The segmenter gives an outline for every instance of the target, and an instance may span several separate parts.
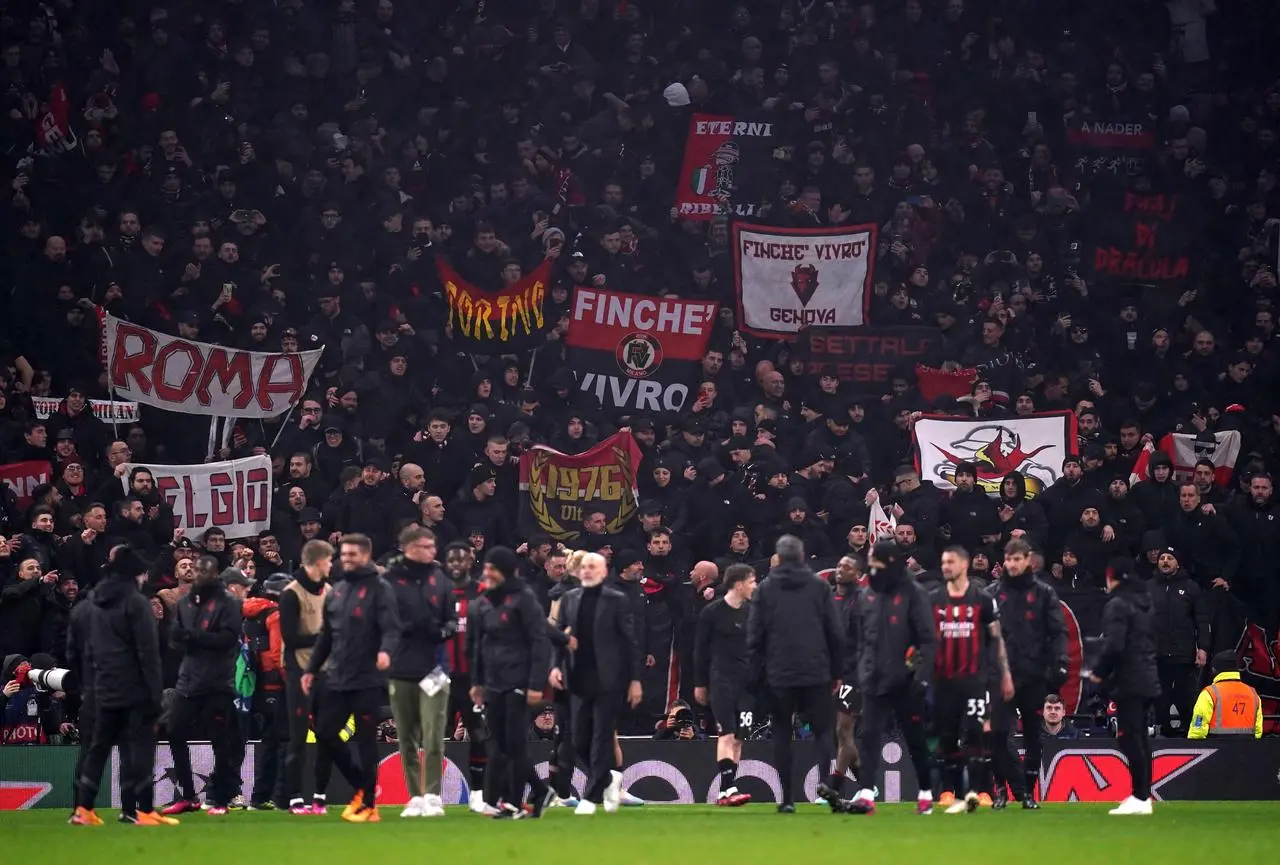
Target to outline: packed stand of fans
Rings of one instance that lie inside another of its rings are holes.
[[[517,534],[518,455],[535,441],[576,454],[625,425],[644,450],[636,522],[618,537],[588,513],[575,548],[604,551],[623,580],[644,581],[646,665],[654,672],[636,728],[694,736],[665,684],[673,656],[684,667],[679,696],[692,703],[692,622],[730,563],[764,561],[781,533],[797,535],[818,564],[865,556],[874,490],[922,581],[935,580],[941,547],[967,546],[980,574],[999,577],[1003,542],[1025,535],[1054,583],[1100,592],[1107,560],[1132,555],[1160,590],[1161,661],[1184,718],[1206,657],[1231,645],[1245,617],[1274,628],[1280,618],[1280,524],[1271,473],[1280,470],[1280,367],[1276,279],[1280,102],[1269,44],[1278,24],[1269,3],[1215,14],[1213,1],[1050,4],[1028,0],[513,2],[459,0],[412,5],[386,0],[107,4],[54,0],[6,4],[0,23],[6,121],[0,461],[49,460],[55,476],[21,509],[12,490],[0,504],[0,656],[63,655],[70,610],[93,587],[115,538],[152,560],[150,590],[163,632],[203,550],[254,579],[295,570],[305,540],[364,532],[384,563],[406,524],[431,527],[451,576],[464,581],[488,547],[521,547],[524,576],[544,599],[565,572],[549,541]],[[779,133],[759,221],[789,226],[879,225],[871,323],[939,327],[942,346],[929,363],[980,368],[972,397],[927,404],[904,367],[885,396],[857,394],[827,369],[813,375],[798,344],[756,341],[737,331],[728,221],[685,222],[671,206],[690,116],[697,111],[772,119]],[[272,529],[255,538],[183,537],[145,464],[205,461],[206,420],[144,408],[141,423],[114,428],[91,415],[86,398],[107,398],[95,309],[188,338],[274,352],[325,347],[311,390],[282,425],[241,422],[216,458],[270,453],[278,480]],[[1096,182],[1070,158],[1064,131],[1080,115],[1155,123],[1160,147],[1124,183],[1187,195],[1209,213],[1204,278],[1173,299],[1091,278],[1078,252]],[[616,416],[579,389],[562,340],[575,287],[716,299],[722,312],[697,393],[679,414]],[[912,423],[923,412],[997,418],[1063,408],[1077,412],[1081,441],[1058,482],[1032,501],[1015,473],[989,498],[961,466],[956,493],[946,496],[913,469]],[[563,240],[547,305],[554,328],[536,352],[492,358],[460,352],[448,327],[434,260],[443,255],[473,284],[497,289],[543,261],[553,236]],[[1138,484],[1129,479],[1142,448],[1169,432],[1236,428],[1245,441],[1230,485],[1215,484],[1212,463],[1181,489],[1158,454]],[[74,708],[44,696],[48,737],[71,732]],[[35,419],[31,396],[67,397],[53,417]]]

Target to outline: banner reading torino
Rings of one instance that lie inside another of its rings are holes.
[[[551,264],[550,258],[517,282],[498,291],[489,291],[468,283],[445,261],[437,258],[437,270],[443,285],[449,312],[447,324],[453,340],[478,353],[491,354],[514,352],[535,348],[544,342],[548,324],[544,317],[543,306],[549,283]]]
[[[572,542],[580,536],[584,519],[592,513],[603,512],[608,522],[606,532],[613,535],[622,532],[636,511],[638,499],[636,473],[642,454],[630,432],[620,432],[582,454],[570,455],[539,445],[522,454],[520,464],[521,499],[519,529],[526,536],[544,532],[559,541]]]
[[[793,229],[733,224],[733,234],[736,289],[742,329],[756,336],[784,339],[810,327],[857,327],[865,324],[873,271],[872,261],[878,234],[875,225],[844,226],[833,228]]]
[[[209,528],[220,528],[228,538],[252,537],[269,528],[272,514],[272,478],[270,457],[264,455],[198,465],[165,465],[147,464],[142,466],[152,473],[159,493],[173,509],[176,527],[183,528],[187,537],[198,541]],[[128,492],[129,472],[121,480]]]
[[[663,299],[579,287],[574,296],[572,318],[566,338],[572,367],[579,372],[581,390],[594,394],[604,407],[648,411],[678,411],[683,407],[716,321],[716,302]]]
[[[103,322],[107,370],[111,390],[129,400],[177,412],[202,415],[268,418],[280,415],[300,399],[324,348],[295,354],[253,352],[189,340],[157,332],[104,313]]]

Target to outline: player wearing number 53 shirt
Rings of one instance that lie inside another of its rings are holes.
[[[739,793],[736,787],[736,773],[741,757],[742,740],[749,733],[755,719],[754,708],[755,701],[749,690],[751,675],[747,644],[748,603],[756,590],[756,574],[748,564],[734,564],[727,569],[724,577],[725,595],[706,606],[697,619],[694,668],[695,700],[704,705],[710,703],[718,731],[717,754],[720,788],[717,805],[736,808],[750,802],[750,794]]]
[[[999,675],[999,700],[1011,700],[1015,693],[1000,629],[996,601],[970,582],[968,571],[970,558],[964,547],[954,546],[944,551],[940,562],[945,584],[932,592],[930,599],[938,641],[934,669],[934,729],[943,763],[943,792],[938,803],[950,814],[973,812],[981,802],[977,790],[985,789],[989,758],[985,747],[984,726],[989,714],[988,673],[993,663]],[[966,765],[968,769],[968,790],[959,802],[953,797],[961,791]]]

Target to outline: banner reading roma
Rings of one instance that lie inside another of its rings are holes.
[[[1095,275],[1126,283],[1165,288],[1179,288],[1193,275],[1191,255],[1196,245],[1198,219],[1189,200],[1179,195],[1126,193],[1115,199],[1095,198],[1090,219],[1092,238],[1089,255]]]
[[[895,370],[912,368],[935,349],[940,341],[940,331],[930,328],[896,327],[866,327],[843,331],[817,328],[807,331],[808,372],[816,375],[821,367],[832,368],[841,382],[851,383],[857,393],[880,395],[888,393]]]
[[[729,116],[695,114],[691,119],[686,143],[679,187],[676,192],[676,206],[681,217],[687,220],[706,221],[720,215],[752,216],[757,214],[767,191],[762,184],[763,179],[772,175],[768,170],[774,141],[774,123],[745,121]]]
[[[576,455],[567,455],[545,446],[536,446],[521,456],[520,467],[521,506],[519,523],[521,532],[527,535],[545,533],[560,541],[571,542],[579,537],[583,521],[590,513],[603,512],[608,522],[606,532],[613,535],[622,532],[636,512],[638,499],[636,473],[642,454],[630,432],[619,432],[586,452]]]
[[[229,539],[251,537],[270,527],[272,509],[272,475],[270,457],[264,455],[198,465],[168,465],[144,464],[154,477],[158,491],[173,509],[176,527],[184,528],[187,537],[198,541],[209,528],[221,528]],[[128,475],[127,471],[121,481],[128,490]]]
[[[39,486],[53,482],[51,465],[48,461],[36,460],[0,465],[0,479],[10,487],[16,496],[19,507],[26,509],[31,503],[33,491]]]
[[[548,324],[544,317],[543,308],[551,271],[551,260],[547,259],[533,271],[517,282],[499,291],[487,291],[464,281],[448,263],[437,258],[437,269],[445,291],[445,298],[449,309],[447,326],[451,329],[452,338],[478,353],[504,353],[534,348],[543,343]]]
[[[575,293],[570,327],[566,335],[572,367],[579,372],[581,390],[593,393],[604,407],[656,412],[681,410],[688,396],[690,383],[695,379],[717,318],[716,302],[663,299],[579,287]]]
[[[109,386],[115,393],[136,402],[187,414],[267,418],[282,414],[300,399],[324,348],[295,354],[251,352],[171,336],[104,314],[103,323]]]
[[[916,421],[913,431],[916,448],[916,466],[923,479],[930,480],[940,489],[954,489],[955,469],[963,461],[976,464],[978,486],[990,495],[999,495],[1000,482],[1009,471],[1018,470],[1024,475],[1028,497],[1040,494],[1059,478],[1064,458],[1074,452],[1077,431],[1074,411],[1063,411],[996,420],[925,416]]]
[[[811,327],[856,327],[865,324],[873,273],[872,258],[878,238],[875,225],[844,226],[832,228],[794,229],[733,224],[733,235],[736,290],[742,329],[758,337],[785,338]]]
[[[139,415],[138,402],[130,401],[98,400],[88,400],[89,407],[94,416],[105,423],[128,423],[137,422]],[[57,413],[65,402],[66,397],[31,397],[35,415],[39,419],[46,419]]]

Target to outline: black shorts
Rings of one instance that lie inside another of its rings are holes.
[[[841,684],[834,696],[836,712],[846,714],[857,714],[861,707],[861,695],[857,686],[852,683],[846,682]]]
[[[755,725],[757,718],[755,707],[755,701],[744,685],[729,683],[713,683],[710,687],[710,705],[719,735],[733,735],[741,739],[746,738]]]
[[[991,706],[986,682],[980,679],[962,680],[938,680],[934,682],[933,707],[933,730],[944,753],[958,744],[981,735],[984,724],[989,718]]]

